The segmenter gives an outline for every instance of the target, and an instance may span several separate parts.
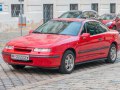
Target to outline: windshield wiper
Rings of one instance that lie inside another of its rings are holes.
[[[49,33],[37,32],[32,32],[34,33],[45,34],[58,34],[56,33]]]
[[[41,32],[32,32],[35,33],[40,33],[41,35]]]
[[[43,33],[46,34],[58,34],[56,33]]]

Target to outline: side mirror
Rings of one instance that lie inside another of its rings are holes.
[[[30,30],[29,33],[30,34],[35,30]]]
[[[83,33],[81,36],[82,39],[86,39],[90,37],[90,33]]]

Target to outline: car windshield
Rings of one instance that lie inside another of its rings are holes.
[[[65,13],[58,18],[80,18],[78,17],[82,16],[82,12],[67,12]]]
[[[82,22],[70,22],[62,21],[53,20],[49,21],[46,23],[42,25],[32,33],[48,34],[55,34],[64,35],[68,35],[77,36],[79,32],[82,25]]]
[[[113,15],[103,15],[99,18],[101,19],[106,20],[112,20],[117,16]]]

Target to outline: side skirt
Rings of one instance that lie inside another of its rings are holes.
[[[102,59],[97,59],[85,61],[76,63],[75,65],[83,64],[93,62],[98,61],[102,61],[108,58],[100,58]]]

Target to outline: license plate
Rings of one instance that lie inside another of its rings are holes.
[[[11,58],[14,60],[27,61],[29,61],[29,55],[23,55],[15,54],[11,54]]]

